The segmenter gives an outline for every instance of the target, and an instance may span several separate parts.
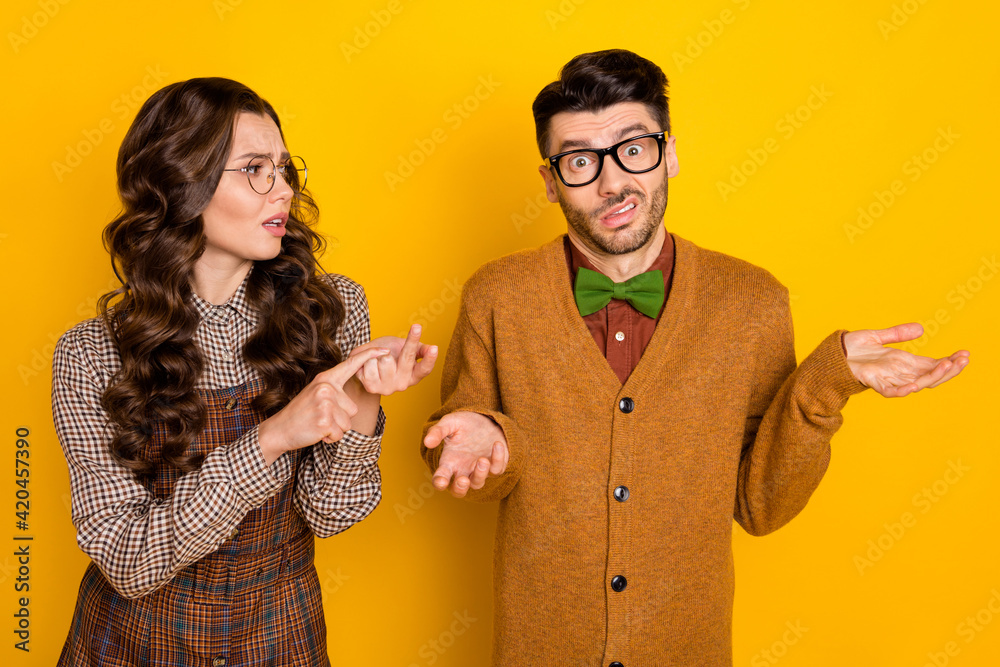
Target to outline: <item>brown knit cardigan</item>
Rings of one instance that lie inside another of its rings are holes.
[[[480,501],[500,500],[494,564],[494,666],[621,666],[730,665],[734,574],[731,544],[733,518],[750,534],[763,535],[782,526],[802,510],[829,465],[830,439],[842,422],[841,411],[849,396],[864,389],[847,366],[838,331],[828,337],[796,368],[787,291],[771,274],[742,260],[701,248],[675,235],[676,253],[673,285],[663,315],[641,360],[623,387],[610,368],[575,307],[561,237],[541,247],[500,258],[481,267],[464,286],[461,310],[443,369],[442,405],[426,427],[451,411],[468,410],[490,416],[503,428],[511,450],[508,469],[468,497]],[[441,448],[421,451],[432,470],[437,466]],[[627,499],[617,500],[615,490],[627,486]]]

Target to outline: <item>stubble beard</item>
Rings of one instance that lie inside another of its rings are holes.
[[[646,196],[637,190],[627,187],[597,210],[589,213],[568,203],[564,198],[562,192],[558,191],[559,202],[568,224],[587,246],[594,250],[607,255],[621,255],[635,252],[648,244],[662,224],[667,203],[667,178],[665,174],[662,184],[654,191],[644,215],[619,228],[611,230],[603,229],[598,219],[622,204],[628,197],[633,196],[637,198],[641,207],[647,203]]]

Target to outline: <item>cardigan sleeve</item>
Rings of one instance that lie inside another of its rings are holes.
[[[503,499],[510,493],[518,482],[526,455],[527,442],[516,422],[503,412],[494,342],[492,313],[489,307],[489,295],[477,292],[476,281],[470,280],[463,292],[460,312],[445,359],[441,388],[442,406],[431,415],[423,430],[423,435],[445,415],[457,411],[469,411],[479,413],[495,421],[503,431],[508,444],[509,458],[506,470],[498,476],[489,476],[481,490],[470,489],[465,497],[471,501],[486,502]],[[444,444],[432,449],[424,447],[421,440],[421,454],[432,473],[437,469]]]
[[[734,517],[749,534],[764,535],[780,528],[802,510],[827,469],[831,453],[830,441],[843,422],[841,412],[850,396],[867,388],[854,377],[847,364],[841,341],[844,331],[833,332],[796,368],[791,318],[787,289],[781,288],[782,292],[773,316],[757,326],[753,365],[754,375],[739,467]]]

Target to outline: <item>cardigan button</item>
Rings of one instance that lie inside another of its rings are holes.
[[[609,667],[624,667],[623,663],[622,663],[618,661],[615,661],[611,663],[610,662]]]
[[[617,575],[612,578],[611,583],[612,589],[616,592],[621,592],[625,589],[627,585],[627,581],[625,577],[620,575]]]
[[[627,487],[622,484],[614,489],[614,498],[619,502],[624,502],[628,499],[629,495],[629,491]]]
[[[624,413],[631,413],[634,409],[635,405],[633,400],[629,397],[625,397],[620,400],[619,405],[619,409]]]

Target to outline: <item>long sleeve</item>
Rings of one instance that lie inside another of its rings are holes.
[[[326,537],[343,531],[369,515],[381,501],[381,479],[378,465],[385,422],[384,413],[380,407],[375,434],[369,436],[350,429],[338,443],[319,443],[309,448],[299,465],[295,498],[295,506],[317,536]],[[370,341],[370,326],[367,300],[362,286],[341,276],[331,276],[344,301],[346,313],[339,340],[344,358],[356,347]]]
[[[200,469],[182,476],[176,483],[172,496],[162,501],[154,497],[129,470],[117,463],[110,454],[110,428],[107,414],[101,406],[101,397],[113,371],[103,362],[102,345],[110,344],[94,320],[67,332],[56,345],[53,367],[53,415],[57,433],[69,466],[73,515],[79,545],[123,596],[134,598],[150,593],[171,579],[179,570],[217,549],[231,534],[249,510],[262,504],[287,481],[273,475],[266,465],[256,442],[256,428],[233,443],[213,449]]]
[[[866,389],[851,373],[841,346],[842,331],[833,332],[796,368],[791,317],[786,289],[782,288],[777,318],[759,324],[756,333],[754,368],[755,385],[752,389],[737,482],[735,518],[746,531],[754,535],[765,535],[783,526],[802,510],[827,469],[831,453],[830,440],[843,422],[841,412],[850,396]]]
[[[350,430],[340,442],[313,447],[301,458],[296,481],[291,479],[291,455],[285,454],[268,467],[261,454],[256,426],[211,450],[198,470],[179,476],[167,498],[157,498],[132,472],[115,461],[109,450],[113,427],[101,404],[103,393],[121,365],[115,347],[100,319],[80,324],[59,339],[53,363],[53,414],[57,432],[69,467],[74,521],[80,546],[122,595],[133,598],[155,591],[184,568],[216,550],[229,539],[249,511],[262,505],[288,483],[296,483],[294,505],[317,535],[323,536],[344,530],[371,512],[380,500],[380,478],[377,466],[384,415],[380,409],[376,434],[370,437]],[[258,322],[246,301],[243,285],[226,306],[214,306],[198,300],[194,303],[202,319],[196,339],[207,362],[198,386],[209,390],[243,385],[255,375],[238,353]],[[344,299],[347,316],[335,339],[345,353],[370,337],[367,308],[362,288],[343,276],[329,276]]]
[[[571,654],[579,664],[732,664],[731,620],[735,587],[732,545],[733,517],[755,535],[777,528],[801,510],[828,465],[831,438],[847,396],[859,390],[835,334],[796,367],[787,290],[766,270],[674,236],[676,252],[671,290],[659,322],[640,362],[622,385],[579,314],[567,276],[562,238],[535,250],[517,252],[489,263],[466,282],[462,308],[444,368],[441,408],[432,419],[459,408],[509,417],[528,441],[507,431],[514,463],[509,477],[492,480],[480,498],[500,498],[495,545],[495,661],[501,665],[560,664]],[[432,468],[438,459],[425,451]]]
[[[461,309],[446,356],[443,370],[441,391],[442,405],[430,418],[424,428],[424,434],[446,414],[457,411],[469,411],[481,414],[494,420],[504,432],[510,455],[506,471],[498,476],[490,476],[481,490],[470,489],[466,498],[473,501],[484,502],[502,499],[508,495],[517,483],[526,457],[527,441],[514,421],[503,412],[494,345],[494,334],[485,296],[476,294],[477,280],[470,280],[463,291]],[[421,455],[432,472],[437,468],[444,444],[429,450],[421,444]],[[471,304],[476,304],[475,312],[479,314],[478,326],[473,324]]]

